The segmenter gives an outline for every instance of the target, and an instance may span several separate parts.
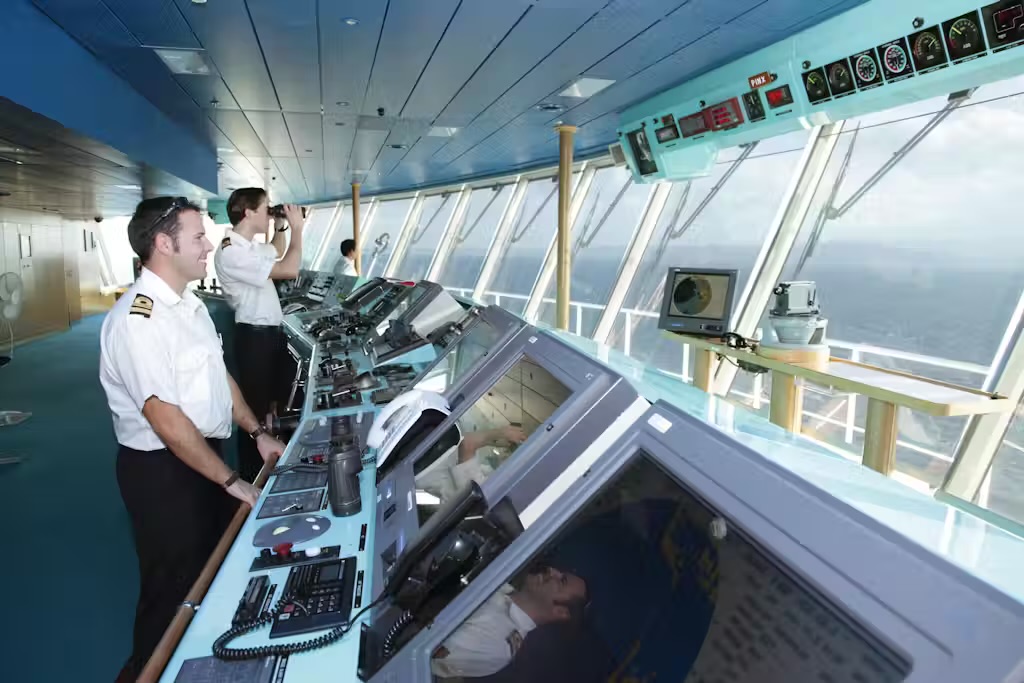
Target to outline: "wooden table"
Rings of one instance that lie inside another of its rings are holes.
[[[770,417],[772,422],[794,433],[800,433],[803,397],[803,383],[807,381],[851,393],[863,395],[868,398],[863,464],[887,475],[894,469],[897,433],[897,408],[901,406],[936,416],[962,416],[1008,412],[1014,409],[1014,404],[1004,397],[935,380],[833,357],[821,368],[813,369],[763,357],[749,351],[732,348],[715,339],[702,338],[665,332],[665,336],[690,345],[695,349],[694,385],[712,394],[713,378],[719,356],[728,357],[768,369],[772,374]]]

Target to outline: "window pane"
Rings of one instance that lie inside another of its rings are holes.
[[[597,170],[587,197],[573,226],[573,253],[571,265],[571,302],[597,305],[593,307],[573,306],[571,313],[572,318],[583,316],[578,325],[574,320],[570,329],[588,337],[593,334],[631,241],[640,221],[648,198],[654,186],[650,184],[634,184],[629,170],[625,167],[610,167]],[[540,319],[551,326],[556,324],[556,308],[557,282],[554,276],[546,291],[545,302],[541,308]]]
[[[441,284],[451,288],[472,289],[476,283],[490,244],[498,227],[498,222],[515,186],[510,184],[494,188],[482,188],[474,190],[471,195],[466,217],[459,236],[454,241],[444,269],[440,277]]]
[[[311,207],[304,223],[302,249],[302,256],[301,267],[305,269],[311,268],[314,259],[325,235],[331,219],[334,214],[336,203]]]
[[[432,195],[425,198],[417,223],[409,229],[413,230],[408,247],[402,261],[395,272],[396,276],[410,280],[419,280],[425,277],[438,243],[459,198],[459,192]]]
[[[517,315],[522,313],[545,257],[550,240],[557,228],[558,186],[552,179],[544,178],[530,182],[516,216],[512,233],[507,244],[502,247],[502,259],[488,291],[515,295],[511,297],[501,296],[501,305]]]
[[[363,270],[366,277],[374,277],[382,274],[398,238],[408,212],[414,199],[410,197],[405,199],[378,202],[368,229],[368,234],[362,241],[362,257]]]
[[[938,118],[948,99],[941,97],[847,121],[782,278],[815,281],[833,352],[871,364],[975,388],[980,387],[1024,284],[1020,264],[1024,258],[1024,240],[1004,209],[1007,198],[1024,195],[1024,176],[1017,171],[1024,142],[1024,96],[1011,94],[1024,90],[1024,77],[979,88],[965,104]],[[939,418],[901,409],[896,469],[935,485],[944,477],[966,418]],[[834,442],[840,432],[848,445],[850,432],[834,426],[825,429],[825,440]],[[938,125],[907,152],[903,148],[933,120]],[[855,428],[864,427],[864,409],[857,407]],[[814,412],[829,409],[826,399]],[[859,436],[851,446],[859,454]]]
[[[1011,423],[1004,440],[994,459],[990,475],[990,484],[986,495],[981,496],[979,502],[982,506],[1024,525],[1024,401],[1017,408],[1015,417]]]
[[[737,292],[742,291],[778,210],[781,199],[792,179],[808,137],[806,130],[759,142],[743,160],[739,160],[743,150],[724,150],[711,176],[674,184],[632,285],[626,297],[624,308],[630,315],[619,314],[608,343],[623,351],[628,345],[630,355],[668,372],[680,375],[683,362],[681,344],[663,337],[656,324],[668,267],[702,267],[735,268],[740,270]]]
[[[324,257],[319,269],[323,271],[333,271],[341,257],[340,246],[342,241],[353,238],[352,221],[352,205],[347,203],[342,205],[335,229],[328,237],[329,242],[324,247]],[[360,208],[365,213],[367,205],[363,203]]]

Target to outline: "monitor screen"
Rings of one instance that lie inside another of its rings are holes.
[[[477,324],[456,340],[455,344],[416,382],[415,389],[444,393],[452,386],[461,381],[475,364],[488,353],[493,352],[501,338],[501,331],[484,320],[480,320]]]
[[[448,429],[414,464],[415,481],[421,527],[437,508],[472,480],[481,483],[514,454],[517,448],[564,403],[570,398],[572,392],[546,370],[528,357],[524,355],[490,388],[455,421],[456,428]]]
[[[546,681],[677,681],[683,683],[790,683],[801,681],[840,683],[896,683],[906,679],[910,669],[894,652],[864,630],[751,538],[666,474],[652,459],[642,452],[575,514],[530,560],[443,640],[430,657],[434,681],[492,676],[489,681],[540,683]]]
[[[726,274],[719,274],[692,272],[676,272],[671,288],[671,297],[668,307],[668,316],[720,320],[728,315],[730,276]]]

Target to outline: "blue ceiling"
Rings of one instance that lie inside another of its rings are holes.
[[[557,145],[552,126],[558,120],[578,125],[576,154],[595,152],[613,141],[619,112],[627,106],[858,5],[864,0],[212,0],[201,5],[188,0],[32,0],[39,9],[167,115],[215,146],[221,164],[219,193],[249,183],[269,186],[275,198],[306,202],[349,195],[349,182],[361,180],[366,194],[448,182],[557,161]],[[172,75],[151,47],[202,49],[215,72],[209,76]],[[615,84],[587,100],[560,98],[557,94],[581,75],[616,80]],[[431,126],[459,128],[453,137],[430,137]],[[536,110],[538,103],[562,103],[566,111],[553,113]]]

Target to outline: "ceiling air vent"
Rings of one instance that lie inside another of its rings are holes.
[[[620,143],[615,143],[609,146],[609,152],[615,166],[626,166],[627,164],[626,156]]]

